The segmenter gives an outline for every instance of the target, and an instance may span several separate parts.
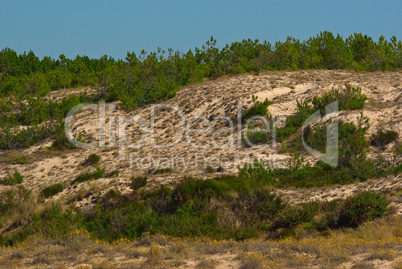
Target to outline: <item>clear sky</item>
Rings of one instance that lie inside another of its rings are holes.
[[[166,50],[170,48],[184,52],[195,47],[201,47],[213,34],[219,47],[234,41],[240,41],[245,38],[264,40],[274,43],[279,40],[284,41],[288,35],[303,40],[316,35],[321,31],[327,30],[346,37],[355,32],[359,32],[372,36],[376,41],[381,34],[389,40],[394,34],[398,39],[402,39],[402,0],[369,0],[353,1],[339,0],[335,1],[325,0],[281,0],[273,1],[251,0],[246,1],[230,0],[145,0],[137,1],[71,0],[67,1],[53,0],[12,0],[0,2],[0,48],[9,47],[20,53],[31,50],[41,58],[46,55],[56,58],[62,53],[73,59],[77,54],[97,58],[105,54],[112,57],[124,59],[128,50],[138,53],[141,49],[155,52],[158,46]]]

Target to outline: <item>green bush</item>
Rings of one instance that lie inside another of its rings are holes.
[[[12,190],[10,190],[6,192],[1,194],[0,197],[0,216],[2,216],[8,213],[15,205],[15,198],[14,191]]]
[[[163,174],[170,173],[172,170],[172,168],[163,168],[159,169],[150,169],[148,172],[148,174]]]
[[[108,193],[108,196],[112,198],[114,198],[121,197],[122,193],[117,189],[110,189]]]
[[[332,89],[331,91],[323,93],[321,96],[314,96],[311,102],[307,100],[302,101],[296,100],[297,104],[297,110],[296,115],[287,117],[286,119],[285,126],[277,130],[277,135],[280,140],[284,139],[295,133],[304,123],[307,119],[310,116],[318,110],[320,110],[321,114],[324,115],[326,111],[325,112],[325,107],[338,100],[338,110],[346,110],[363,109],[365,100],[367,99],[366,95],[362,94],[360,88],[354,88],[347,84],[344,89]]]
[[[382,131],[383,130],[378,130],[377,133],[373,134],[371,137],[371,145],[378,147],[382,147],[398,139],[399,136],[397,132],[392,130]]]
[[[93,165],[97,164],[100,160],[100,156],[96,154],[92,154],[88,156],[84,162],[84,164]]]
[[[98,179],[103,177],[105,173],[105,169],[99,168],[101,167],[96,167],[96,170],[93,172],[85,172],[77,176],[73,182],[72,183],[72,184],[77,183],[79,183],[95,179]]]
[[[46,188],[41,191],[41,196],[45,197],[43,198],[48,198],[53,196],[60,192],[62,192],[64,188],[62,184],[55,184]]]
[[[258,213],[261,219],[264,220],[272,220],[277,214],[283,210],[288,206],[287,202],[285,202],[281,196],[271,192],[270,190],[266,190],[262,189],[264,190],[257,190],[256,193],[255,193],[258,199]]]
[[[242,118],[243,122],[254,116],[261,116],[266,117],[264,116],[269,116],[268,107],[270,105],[270,101],[266,98],[263,102],[259,101],[257,101],[258,97],[259,96],[256,96],[252,95],[252,101],[253,103],[251,107],[243,112],[242,114]]]
[[[319,206],[318,202],[310,202],[302,205],[292,206],[286,208],[279,212],[279,213],[275,219],[271,229],[275,230],[279,228],[293,228],[304,223],[310,222],[318,212]]]
[[[244,142],[248,144],[245,145],[250,146],[245,138],[247,138],[250,143],[252,143],[252,145],[259,144],[263,144],[268,143],[271,137],[271,134],[265,130],[261,130],[252,128],[250,128],[245,131],[245,135]]]
[[[105,176],[107,178],[114,177],[118,177],[119,175],[119,170],[114,170],[107,172]]]
[[[320,110],[323,115],[325,112],[325,107],[333,102],[338,101],[338,110],[347,110],[364,109],[365,101],[367,100],[367,96],[361,93],[361,88],[355,87],[357,88],[351,86],[347,84],[344,89],[340,90],[341,89],[334,89],[334,88],[330,91],[326,92],[319,97],[314,97],[312,101],[314,111]]]
[[[65,148],[70,149],[74,148],[76,147],[72,144],[70,142],[67,138],[65,134],[65,132],[60,133],[62,134],[57,135],[51,146],[53,148],[60,149],[58,150],[67,149]]]
[[[131,183],[130,185],[131,189],[136,190],[140,188],[145,186],[147,183],[147,178],[145,177],[134,177],[136,178],[131,178]]]
[[[15,171],[13,175],[10,175],[2,180],[3,184],[8,185],[15,185],[23,182],[23,178],[21,174],[16,170]]]
[[[28,163],[28,157],[25,155],[24,155],[14,158],[14,162],[18,164],[24,164]]]
[[[340,209],[339,216],[336,222],[338,227],[342,227],[345,226],[350,227],[354,227],[364,222],[374,220],[372,219],[382,217],[387,210],[387,206],[391,203],[383,194],[377,192],[369,191],[363,191],[363,192],[348,198],[342,204]]]

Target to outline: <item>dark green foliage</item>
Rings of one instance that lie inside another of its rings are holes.
[[[286,119],[285,126],[277,129],[277,135],[280,140],[282,140],[288,137],[296,132],[304,123],[307,118],[315,112],[311,105],[306,100],[302,101],[296,100],[297,106],[297,112],[295,115],[287,117]]]
[[[114,170],[107,172],[105,176],[106,177],[108,178],[113,177],[118,177],[119,175],[119,171],[117,170]]]
[[[284,201],[282,197],[274,193],[271,193],[271,191],[266,189],[261,189],[263,190],[257,190],[255,193],[258,199],[256,199],[256,206],[258,209],[258,214],[261,220],[272,220],[277,214],[283,210],[288,206],[287,202]]]
[[[14,185],[19,184],[23,182],[23,178],[21,174],[16,170],[15,171],[13,175],[10,175],[2,180],[1,182],[6,185]]]
[[[103,177],[105,173],[105,169],[99,168],[101,167],[96,167],[96,170],[93,172],[85,172],[77,176],[75,180],[71,183],[73,184],[76,183],[79,183],[95,179],[98,179]]]
[[[316,229],[320,230],[341,227],[352,227],[365,221],[382,216],[387,209],[389,202],[382,194],[371,192],[362,192],[343,201],[323,202],[309,202],[297,205],[289,205],[279,196],[255,182],[251,182],[248,178],[240,176],[203,180],[187,179],[177,185],[173,189],[161,186],[158,190],[138,192],[124,196],[116,190],[110,190],[105,196],[103,202],[105,206],[97,204],[93,212],[88,214],[69,211],[63,213],[57,205],[41,216],[35,216],[32,224],[20,230],[10,237],[1,237],[1,243],[11,245],[24,239],[28,236],[39,232],[43,236],[51,238],[59,238],[80,227],[90,232],[93,237],[111,242],[121,238],[133,239],[141,237],[145,232],[152,234],[158,233],[178,237],[207,237],[215,239],[231,239],[242,240],[254,237],[263,232],[270,231],[270,236],[274,238],[280,238],[292,233],[294,228],[302,225],[306,229]],[[108,199],[114,201],[112,206],[108,206]],[[235,216],[233,222],[226,216]]]
[[[317,215],[319,207],[319,203],[315,202],[310,202],[299,206],[290,206],[286,208],[279,212],[279,213],[276,217],[271,229],[275,230],[279,228],[294,228],[301,224],[310,222],[313,218]]]
[[[66,88],[97,85],[101,91],[101,97],[107,100],[121,99],[123,108],[133,108],[139,105],[160,101],[173,96],[178,88],[187,84],[201,81],[205,77],[216,78],[223,75],[243,73],[252,71],[257,73],[262,70],[301,69],[348,69],[353,68],[357,70],[393,70],[402,66],[402,43],[393,36],[388,42],[382,35],[376,43],[371,37],[356,33],[345,39],[338,35],[336,37],[330,32],[325,31],[305,41],[301,41],[290,37],[284,42],[276,42],[274,46],[265,41],[261,43],[257,40],[245,39],[240,42],[234,42],[219,49],[216,41],[212,36],[203,47],[181,53],[168,49],[167,53],[159,47],[157,52],[148,53],[143,49],[138,56],[133,52],[127,53],[125,60],[116,60],[105,55],[98,59],[90,59],[86,56],[78,56],[74,59],[67,59],[63,54],[56,60],[45,56],[41,61],[32,51],[19,55],[13,50],[6,48],[0,51],[0,96],[21,95],[33,94],[37,96],[45,96],[49,91]]]
[[[264,117],[268,116],[268,106],[270,105],[270,101],[267,99],[266,99],[262,102],[257,100],[258,98],[258,96],[256,96],[252,95],[252,99],[253,103],[251,107],[243,112],[242,114],[242,118],[243,122],[254,116],[262,116]]]
[[[398,133],[392,130],[382,131],[383,130],[378,130],[377,133],[373,134],[371,137],[371,145],[379,147],[382,147],[394,141],[399,137]]]
[[[348,122],[338,121],[338,166],[333,169],[322,163],[319,163],[313,167],[307,165],[298,169],[292,174],[288,174],[280,184],[291,184],[297,186],[309,186],[333,184],[347,184],[358,180],[363,181],[369,178],[382,176],[393,171],[388,166],[389,164],[385,161],[374,161],[367,158],[366,154],[369,149],[369,143],[365,137],[369,126],[367,117],[361,115],[357,120],[357,125],[352,122]],[[320,152],[325,152],[327,140],[327,123],[319,124],[313,128],[307,127],[301,135],[294,138],[289,144],[289,148],[293,150],[300,151],[305,150],[302,143],[302,137],[307,145]],[[388,164],[380,167],[379,163]],[[330,169],[331,173],[327,174]]]
[[[21,155],[21,156],[14,158],[14,162],[18,164],[24,164],[28,163],[28,157],[25,155]]]
[[[354,227],[364,222],[373,220],[375,218],[382,217],[386,211],[388,206],[390,202],[383,194],[370,191],[364,191],[360,193],[347,199],[342,203],[337,221],[337,226],[341,226]]]
[[[150,169],[148,172],[148,174],[161,174],[170,173],[172,170],[172,168],[163,168],[159,169]]]
[[[144,49],[137,55],[133,52],[128,53],[124,61],[104,56],[98,59],[90,59],[86,56],[78,56],[74,59],[69,59],[62,55],[57,60],[45,56],[41,61],[32,51],[18,55],[15,51],[5,48],[0,51],[0,149],[9,149],[29,147],[35,143],[46,138],[60,135],[63,131],[63,118],[70,109],[79,103],[121,100],[120,106],[125,109],[132,109],[145,104],[162,102],[175,96],[176,90],[184,85],[202,81],[205,77],[214,78],[224,75],[278,69],[323,69],[390,70],[402,67],[402,43],[393,36],[388,42],[382,35],[376,43],[370,37],[360,34],[354,34],[345,39],[326,31],[305,41],[289,38],[284,42],[276,42],[274,46],[265,41],[261,43],[257,40],[246,39],[218,48],[213,37],[202,47],[186,53],[175,52],[171,49],[166,52],[160,49],[156,52],[147,53]],[[339,100],[341,109],[361,109],[365,99],[358,89],[347,86],[345,93],[334,90],[313,102],[315,106],[310,106],[302,100],[299,104],[299,113],[293,117],[287,117],[286,127],[278,130],[278,138],[283,139],[298,131],[305,119],[317,108],[321,109],[330,101]],[[92,86],[98,89],[96,96],[69,96],[60,101],[55,101],[43,98],[49,91],[82,86]],[[247,119],[253,115],[267,115],[268,100],[262,102],[254,100],[255,104],[249,110],[244,112],[243,118]],[[65,148],[68,144],[62,141],[54,146]],[[16,128],[24,124],[28,128]]]
[[[130,184],[131,189],[136,190],[140,188],[145,186],[147,183],[147,178],[145,177],[134,177],[136,178],[131,178],[131,186]]]
[[[357,127],[353,122],[348,122],[338,121],[338,147],[339,153],[338,161],[339,167],[347,167],[355,169],[366,161],[366,153],[369,149],[369,144],[365,137],[369,126],[368,122],[368,118],[361,115],[358,119],[358,123]],[[327,129],[328,123],[318,125],[313,129],[309,127],[304,130],[301,137],[297,137],[290,143],[290,147],[299,150],[304,150],[301,139],[303,137],[305,143],[317,151],[323,152],[326,150],[327,136]]]
[[[67,138],[65,134],[65,132],[60,133],[62,134],[57,135],[51,146],[53,148],[59,149],[60,150],[68,148],[71,149],[76,147],[72,144],[70,142]]]
[[[55,184],[46,188],[41,191],[41,196],[45,197],[43,198],[48,198],[53,196],[62,191],[63,191],[64,188],[62,184]]]
[[[247,138],[249,142],[253,145],[258,144],[265,144],[269,142],[271,137],[271,135],[267,130],[251,128],[248,128],[245,132],[244,142],[247,143],[246,145],[248,145],[246,138]]]
[[[366,95],[362,94],[360,88],[354,88],[347,84],[344,89],[334,89],[319,96],[315,96],[311,102],[306,100],[302,101],[296,100],[297,104],[297,111],[295,115],[286,118],[286,123],[284,127],[277,130],[278,138],[282,140],[288,137],[293,134],[302,127],[305,122],[311,115],[317,111],[320,111],[321,115],[325,115],[325,107],[331,104],[336,101],[338,101],[338,110],[348,110],[363,109],[365,100],[367,99]]]
[[[325,112],[325,106],[326,106],[338,100],[338,110],[348,110],[363,109],[365,102],[367,99],[366,95],[361,93],[361,88],[355,88],[350,85],[345,85],[345,89],[339,90],[341,89],[333,89],[325,93],[319,97],[314,97],[312,101],[314,111],[320,110],[323,115]]]
[[[96,154],[92,154],[88,156],[84,162],[84,165],[93,165],[97,164],[100,160],[100,156]]]
[[[0,99],[0,149],[9,149],[29,147],[35,143],[49,137],[56,137],[54,147],[59,149],[73,147],[67,140],[64,134],[64,118],[69,111],[75,106],[81,103],[87,103],[96,101],[96,97],[87,95],[83,92],[80,96],[72,95],[65,97],[60,101],[55,101],[38,97],[34,95],[29,95],[18,97],[9,97]],[[20,128],[22,124],[28,127]]]
[[[369,149],[369,143],[366,139],[365,136],[369,127],[368,118],[363,116],[363,113],[358,119],[357,126],[352,123],[341,123],[339,127],[339,167],[349,167],[355,170],[360,170],[359,168],[366,163],[366,154]]]
[[[0,194],[0,217],[4,216],[12,212],[12,210],[17,208],[18,206],[26,201],[31,198],[32,191],[26,189],[22,184],[17,186],[18,191],[13,190],[9,190],[4,192]]]
[[[15,198],[14,191],[12,190],[10,190],[5,193],[3,193],[0,197],[0,216],[7,214],[15,205]]]
[[[109,197],[113,198],[120,197],[121,195],[121,191],[120,191],[116,189],[110,189],[108,193]]]

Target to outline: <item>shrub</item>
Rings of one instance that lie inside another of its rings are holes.
[[[55,184],[46,188],[41,191],[41,196],[45,197],[43,198],[48,198],[53,196],[60,192],[62,192],[64,188],[62,184]]]
[[[378,130],[377,133],[373,134],[371,137],[371,145],[378,147],[382,147],[396,140],[399,136],[397,132],[392,130],[388,130],[384,132],[382,130]]]
[[[18,184],[23,182],[23,178],[21,174],[16,170],[15,170],[14,174],[7,177],[2,180],[3,184],[8,185],[13,185]]]
[[[57,135],[51,146],[53,148],[60,149],[58,150],[67,149],[65,148],[70,149],[74,148],[76,147],[72,144],[70,142],[67,138],[65,134],[65,132],[60,133],[62,134]]]
[[[97,164],[100,160],[100,156],[96,154],[92,154],[88,156],[84,162],[84,165],[93,165]]]
[[[296,115],[292,116],[286,118],[285,126],[277,130],[278,138],[282,140],[288,137],[292,134],[296,132],[304,123],[308,117],[318,110],[320,110],[321,114],[325,114],[325,107],[333,102],[337,101],[339,102],[338,110],[346,110],[363,109],[365,100],[367,99],[366,95],[362,94],[360,88],[354,88],[349,85],[346,85],[345,89],[334,89],[319,96],[315,96],[311,101],[311,103],[307,100],[302,101],[296,100],[297,104],[297,110]]]
[[[264,116],[262,117],[268,116],[268,106],[270,105],[270,101],[267,99],[265,99],[262,103],[261,101],[257,101],[258,97],[259,96],[256,96],[252,95],[252,99],[253,105],[248,109],[244,111],[243,110],[242,117],[244,123],[247,119],[248,119],[254,116]]]
[[[275,193],[272,193],[268,190],[257,190],[256,193],[257,198],[259,198],[258,212],[261,218],[261,219],[270,220],[275,217],[278,213],[285,209],[288,205],[282,198],[280,195],[276,195]]]
[[[150,169],[148,172],[148,174],[161,174],[170,173],[172,170],[172,168],[163,168],[159,169]]]
[[[331,91],[326,92],[319,97],[314,97],[312,101],[314,111],[319,110],[323,113],[325,113],[325,107],[333,102],[338,101],[338,110],[348,110],[363,109],[366,99],[367,101],[367,96],[361,93],[361,88],[355,88],[347,84],[343,90],[333,88]]]
[[[280,212],[274,221],[273,226],[272,224],[272,229],[285,228],[293,228],[301,224],[311,221],[317,213],[320,205],[316,202],[310,202],[302,205],[292,206],[286,208]]]
[[[14,162],[18,164],[24,164],[28,163],[28,157],[25,155],[24,155],[14,158]]]
[[[366,154],[369,149],[369,143],[365,137],[369,126],[367,117],[361,115],[358,119],[358,124],[356,125],[352,122],[348,122],[338,121],[338,164],[340,169],[347,168],[356,172],[361,175],[359,179],[365,179],[376,174],[372,172],[374,168],[372,162],[366,158]],[[293,139],[290,143],[290,148],[297,150],[304,150],[302,139],[303,137],[305,143],[314,149],[321,152],[325,151],[328,142],[327,139],[327,133],[328,123],[324,123],[318,125],[313,128],[309,127],[302,132],[301,136]],[[337,149],[335,147],[328,149],[331,150]]]
[[[144,187],[147,183],[147,178],[145,177],[134,177],[136,178],[131,178],[131,183],[130,187],[134,190],[138,190],[139,188]]]
[[[337,220],[337,226],[341,227],[344,226],[350,227],[354,227],[364,222],[373,220],[375,218],[382,217],[387,210],[387,206],[391,203],[383,194],[377,192],[369,191],[364,191],[360,193],[349,198],[345,200],[341,206],[338,219]]]
[[[270,133],[265,130],[261,130],[252,128],[250,128],[246,130],[245,135],[249,141],[252,145],[249,145],[248,141],[246,139],[245,142],[246,142],[248,146],[250,146],[257,144],[261,144],[268,143],[271,137]]]
[[[95,171],[93,173],[87,172],[81,174],[77,176],[75,180],[72,183],[72,184],[77,183],[79,183],[87,181],[94,179],[98,179],[102,177],[105,173],[105,169],[103,169],[99,167],[97,167]]]
[[[110,189],[108,193],[108,196],[111,198],[116,198],[121,196],[123,194],[119,191],[121,190],[115,189]]]
[[[107,178],[114,177],[118,177],[119,175],[119,171],[117,170],[113,170],[111,171],[106,173],[105,177]]]
[[[0,216],[1,216],[8,213],[10,210],[10,209],[14,207],[15,203],[15,198],[14,191],[12,190],[10,190],[5,193],[6,194],[2,193],[0,196]]]

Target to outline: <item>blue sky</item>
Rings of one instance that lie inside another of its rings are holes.
[[[321,31],[327,30],[345,37],[356,32],[370,35],[377,40],[381,34],[389,40],[394,34],[398,39],[402,39],[402,1],[396,0],[374,1],[370,0],[354,1],[327,1],[323,0],[317,1],[285,0],[279,1],[197,0],[150,0],[135,1],[71,0],[67,1],[53,0],[16,0],[14,1],[0,1],[0,48],[9,47],[20,53],[31,50],[41,58],[46,55],[56,58],[62,53],[73,59],[77,54],[97,58],[105,54],[117,58],[124,59],[128,50],[138,53],[142,49],[155,52],[158,46],[166,50],[170,48],[184,52],[197,46],[201,47],[212,34],[217,40],[219,47],[234,41],[240,41],[244,38],[264,40],[274,43],[279,40],[284,41],[288,35],[303,40],[316,35]]]

